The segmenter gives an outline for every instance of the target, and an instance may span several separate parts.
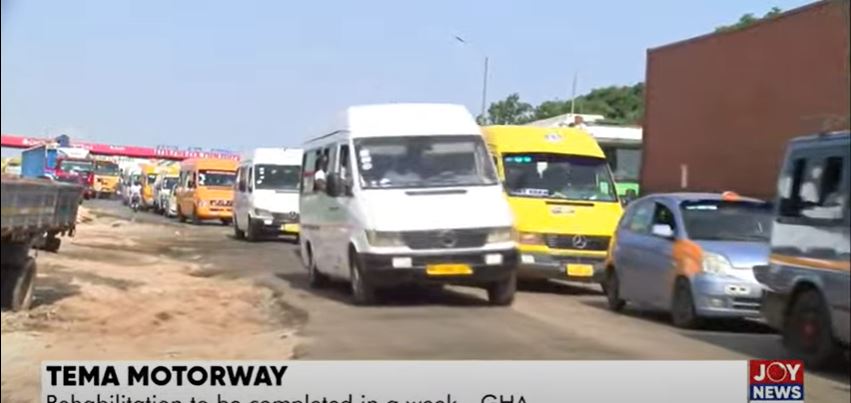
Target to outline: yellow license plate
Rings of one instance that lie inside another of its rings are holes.
[[[281,231],[286,232],[290,232],[292,233],[299,232],[299,224],[285,224],[281,226]]]
[[[426,270],[427,274],[433,276],[462,275],[470,275],[473,273],[473,269],[469,265],[463,264],[435,264],[433,265],[427,265]]]
[[[568,264],[566,268],[567,274],[568,276],[585,277],[589,277],[593,276],[594,270],[593,265],[585,264]]]

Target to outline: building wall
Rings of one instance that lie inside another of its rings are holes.
[[[775,184],[786,141],[794,136],[848,128],[850,103],[848,2],[841,3],[834,0],[808,5],[738,31],[708,35],[654,49],[648,50],[644,144],[645,150],[641,175],[642,193],[684,190],[707,191],[732,190],[757,197],[772,198],[775,193]]]

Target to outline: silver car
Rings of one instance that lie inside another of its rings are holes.
[[[739,318],[759,316],[763,287],[755,280],[753,266],[767,264],[769,253],[768,243],[772,214],[770,205],[757,199],[745,198],[728,192],[723,194],[705,193],[679,193],[651,195],[637,200],[630,204],[619,224],[610,248],[603,285],[607,295],[610,308],[618,312],[628,302],[670,312],[674,324],[679,327],[690,328],[698,327],[705,318]]]

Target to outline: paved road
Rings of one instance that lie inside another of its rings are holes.
[[[673,328],[664,315],[628,307],[624,315],[607,311],[604,297],[594,288],[555,283],[521,291],[512,307],[497,308],[488,306],[482,291],[455,286],[438,292],[404,290],[387,295],[388,304],[376,307],[357,307],[350,304],[346,286],[342,284],[321,291],[309,290],[296,246],[286,240],[251,243],[233,239],[231,229],[216,222],[198,226],[182,224],[146,213],[134,214],[118,203],[92,200],[88,205],[107,214],[168,225],[176,236],[166,238],[174,250],[203,262],[207,274],[230,278],[247,278],[281,293],[281,300],[299,313],[308,343],[300,348],[299,356],[312,359],[711,359],[788,358],[775,333],[758,322],[718,322],[707,330],[689,331]],[[848,368],[807,376],[807,401],[849,401]]]

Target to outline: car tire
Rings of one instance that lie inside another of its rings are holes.
[[[247,222],[247,227],[245,232],[246,234],[246,239],[250,242],[254,242],[258,241],[260,237],[257,229],[255,225],[253,225],[253,221],[249,216]]]
[[[492,284],[487,287],[488,300],[491,305],[498,306],[510,306],[513,302],[517,287],[517,279],[516,272],[512,272],[506,279]]]
[[[237,218],[235,215],[234,218],[232,222],[234,233],[234,237],[239,240],[243,240],[245,237],[245,231],[239,229]]]
[[[376,290],[362,274],[363,274],[359,260],[354,253],[350,253],[350,282],[353,300],[356,305],[364,306],[373,304],[377,302],[376,294]]]
[[[607,298],[608,308],[614,312],[621,312],[626,305],[626,301],[620,297],[620,292],[619,277],[615,269],[611,268],[607,273],[604,289]]]
[[[27,310],[31,305],[32,301],[32,297],[37,268],[35,260],[31,257],[27,257],[22,265],[5,265],[0,269],[2,276],[0,287],[2,287],[0,298],[0,304],[2,308],[12,311]]]
[[[311,288],[317,289],[325,287],[328,284],[329,280],[327,276],[320,272],[315,261],[313,258],[312,250],[308,249],[308,283]]]
[[[677,327],[685,329],[695,329],[701,327],[702,321],[695,309],[694,300],[689,281],[684,278],[678,278],[675,284],[674,294],[672,299],[671,316],[673,324]]]
[[[786,346],[796,357],[803,360],[807,368],[823,368],[828,366],[840,355],[839,346],[833,337],[830,314],[827,306],[818,290],[810,289],[800,293],[794,298],[784,323],[782,331],[783,341]]]
[[[192,224],[196,225],[200,225],[201,223],[201,221],[198,215],[197,214],[197,206],[195,207],[193,207],[192,215],[191,216],[191,220]]]

